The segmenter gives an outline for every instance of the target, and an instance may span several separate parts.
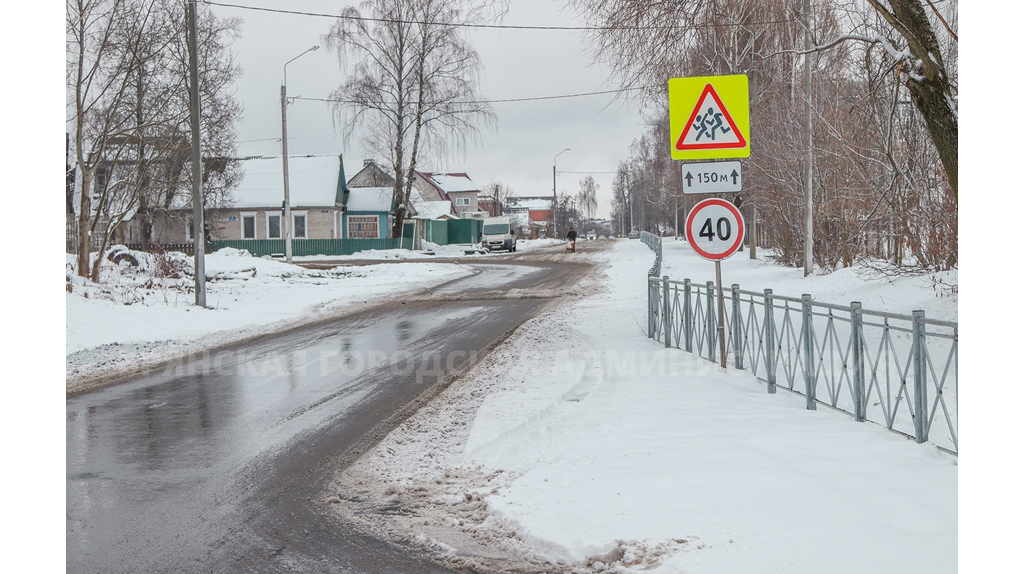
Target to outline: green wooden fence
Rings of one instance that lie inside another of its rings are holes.
[[[367,250],[412,249],[412,239],[411,235],[403,238],[343,239],[292,239],[292,246],[293,256],[314,256],[351,255],[358,252]],[[255,257],[285,255],[285,241],[281,239],[270,239],[256,240],[217,240],[211,242],[211,253],[223,248],[245,249]]]

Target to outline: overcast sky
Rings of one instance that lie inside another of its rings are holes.
[[[590,171],[600,187],[598,217],[610,217],[612,173],[618,162],[629,156],[629,144],[643,133],[643,121],[637,111],[608,94],[546,101],[494,103],[498,121],[495,129],[482,131],[480,143],[449,163],[420,165],[421,171],[464,171],[481,186],[495,180],[509,184],[518,196],[551,195],[553,158],[567,148],[557,159],[559,192],[577,193],[580,180]],[[244,107],[244,116],[238,127],[239,155],[280,155],[281,116],[280,95],[284,64],[320,42],[334,21],[330,18],[274,13],[215,6],[216,14],[242,18],[242,36],[233,46],[243,73],[237,84],[237,97]],[[582,32],[560,31],[476,29],[467,36],[480,55],[484,67],[480,91],[488,100],[574,94],[612,89],[606,71],[594,64],[583,46]],[[328,103],[299,100],[288,106],[289,155],[343,153],[349,175],[361,166],[365,155],[358,141],[342,142]],[[335,52],[322,48],[287,64],[287,95],[325,99],[344,78]],[[564,0],[512,0],[504,25],[581,26],[581,19],[563,10]],[[358,3],[334,0],[224,0],[228,3],[325,14],[338,14],[343,6]]]

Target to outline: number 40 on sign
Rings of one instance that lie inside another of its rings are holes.
[[[707,260],[719,261],[727,258],[738,250],[743,242],[745,225],[742,215],[737,207],[726,199],[710,198],[700,202],[691,210],[686,219],[685,232],[687,240],[696,253]]]

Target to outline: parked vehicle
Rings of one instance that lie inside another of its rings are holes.
[[[629,232],[628,237],[628,238],[633,239],[638,239],[640,236],[640,231],[634,228]]]
[[[511,217],[504,216],[484,219],[482,230],[482,247],[490,251],[504,251],[515,252],[517,248],[518,225],[516,219]]]

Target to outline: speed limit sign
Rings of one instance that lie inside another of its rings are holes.
[[[686,220],[685,231],[686,239],[697,254],[706,259],[718,261],[728,258],[741,247],[744,237],[744,220],[738,208],[729,201],[711,197],[700,202],[689,212]]]

